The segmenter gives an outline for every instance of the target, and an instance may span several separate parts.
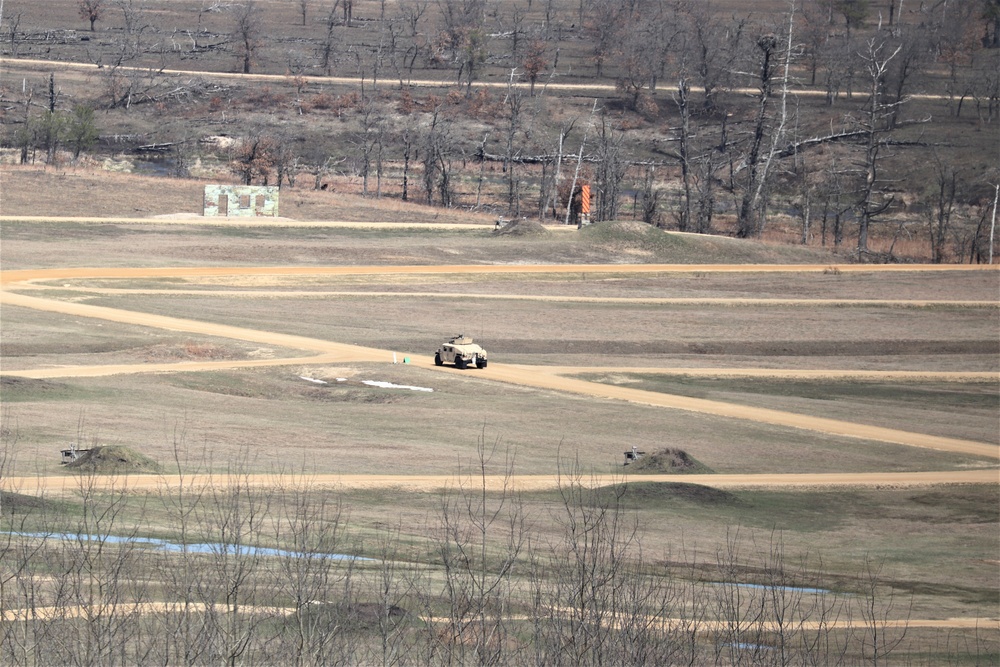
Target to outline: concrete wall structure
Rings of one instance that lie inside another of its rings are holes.
[[[206,185],[204,193],[204,217],[250,217],[259,216],[278,217],[279,188],[274,186],[221,185]]]

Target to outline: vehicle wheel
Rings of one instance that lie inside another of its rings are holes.
[[[436,366],[441,366],[443,365],[443,361],[441,358],[440,353],[435,353],[434,358],[434,362]]]
[[[488,361],[489,360],[483,359],[479,359],[481,360],[477,360],[476,366],[480,369],[484,369],[487,367]]]
[[[467,365],[464,359],[460,357],[456,356],[455,361],[455,367],[459,369],[466,369]]]

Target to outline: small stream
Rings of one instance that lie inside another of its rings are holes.
[[[130,544],[134,546],[157,549],[173,553],[182,553],[249,556],[307,558],[338,560],[367,561],[373,559],[343,554],[315,553],[306,553],[272,548],[233,544],[207,543],[182,544],[158,538],[146,537],[125,537],[110,535],[101,536],[73,533],[60,533],[4,532],[0,535],[79,542],[100,542],[114,544]]]

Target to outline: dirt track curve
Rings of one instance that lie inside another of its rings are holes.
[[[449,266],[308,267],[94,268],[0,271],[0,304],[170,330],[253,342],[312,352],[313,356],[256,361],[192,362],[23,370],[3,374],[37,378],[106,375],[110,374],[215,370],[221,368],[310,363],[378,362],[391,360],[394,351],[351,345],[313,338],[57,300],[15,292],[40,281],[94,278],[130,278],[271,275],[325,275],[483,273],[548,273],[579,272],[652,273],[700,271],[822,271],[830,267],[817,265],[689,266],[663,265],[457,265]],[[1000,457],[1000,448],[992,444],[923,434],[760,408],[595,383],[564,376],[594,369],[566,367],[540,367],[494,363],[477,375],[482,379],[660,407],[746,420],[841,436],[914,446],[993,459]],[[754,486],[997,482],[1000,473],[994,468],[971,471],[922,473],[916,479],[909,473],[850,475],[789,475],[703,476],[684,480],[716,486]],[[359,487],[367,484],[438,488],[448,480],[424,476],[388,479],[339,477],[322,481]],[[908,267],[904,270],[985,270],[964,265]],[[554,477],[522,477],[520,484],[555,486]],[[440,371],[421,355],[412,354],[415,366]],[[847,266],[841,270],[901,270],[901,267]],[[808,371],[811,377],[842,377],[846,373],[835,371]],[[766,371],[771,377],[802,377],[799,371]],[[972,374],[955,374],[954,380],[969,379]],[[645,372],[669,372],[673,369],[641,369]]]

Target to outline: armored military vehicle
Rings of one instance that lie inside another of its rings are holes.
[[[472,366],[482,369],[487,367],[487,352],[481,347],[473,342],[471,337],[460,334],[441,345],[434,358],[435,365],[441,366],[447,363],[453,363],[456,368],[463,369]]]

